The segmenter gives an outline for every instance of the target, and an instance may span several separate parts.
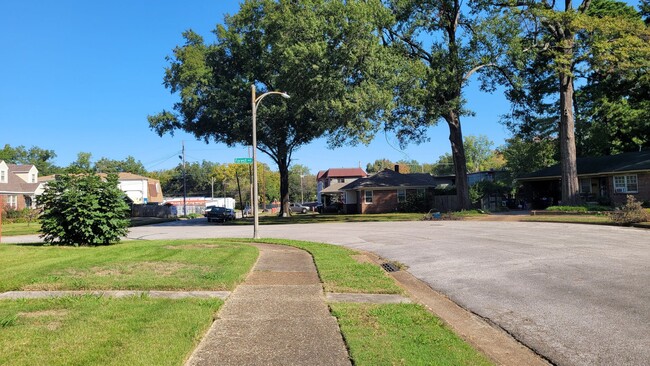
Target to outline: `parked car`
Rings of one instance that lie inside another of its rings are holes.
[[[236,219],[235,218],[235,214],[234,210],[222,207],[211,207],[206,214],[208,223],[213,221],[220,222],[224,222]]]
[[[303,206],[307,207],[309,211],[318,212],[318,206],[321,205],[317,202],[305,202],[307,203],[302,203]]]
[[[307,213],[308,210],[309,212],[309,208],[302,205],[298,203],[290,203],[289,207],[290,211],[290,212],[299,213],[303,213],[303,214]]]

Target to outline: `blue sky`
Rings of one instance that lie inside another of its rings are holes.
[[[0,2],[0,43],[3,55],[0,62],[0,144],[34,146],[54,150],[57,155],[55,165],[65,166],[75,160],[78,152],[91,152],[94,161],[104,157],[121,160],[130,155],[141,161],[148,170],[166,169],[178,165],[182,141],[186,142],[186,160],[231,163],[235,158],[248,156],[248,147],[229,148],[215,143],[206,144],[182,132],[160,137],[148,128],[147,116],[172,107],[176,99],[162,84],[166,56],[171,55],[173,47],[182,43],[181,32],[190,28],[203,35],[208,43],[214,39],[210,32],[226,13],[237,13],[238,1],[222,0],[184,0],[47,1],[21,0]],[[447,125],[443,122],[429,129],[430,142],[400,150],[393,136],[378,135],[370,146],[347,147],[334,150],[327,149],[325,141],[317,140],[294,153],[294,164],[306,165],[312,173],[332,167],[363,167],[377,159],[414,159],[420,162],[434,162],[441,155],[450,151]],[[475,81],[466,91],[469,106],[477,115],[462,119],[464,135],[486,135],[499,147],[510,134],[498,121],[499,116],[508,112],[509,105],[500,91],[491,95],[479,92]],[[271,159],[260,153],[258,158],[277,170]]]

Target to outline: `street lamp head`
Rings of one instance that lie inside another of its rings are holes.
[[[291,98],[290,97],[286,92],[282,92],[280,95],[284,98],[287,99]]]

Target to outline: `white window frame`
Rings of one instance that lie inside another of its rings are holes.
[[[10,207],[14,209],[16,209],[18,208],[17,201],[17,195],[7,195],[7,202],[6,204]]]
[[[425,196],[426,194],[426,189],[424,188],[418,188],[417,191],[417,195],[420,196]]]
[[[5,170],[0,170],[0,183],[7,183],[7,171]]]
[[[397,202],[399,203],[406,202],[406,190],[404,189],[398,189],[397,192]]]
[[[638,178],[636,174],[631,175],[622,175],[614,176],[613,179],[614,193],[638,193]],[[633,187],[635,189],[630,189]]]
[[[364,191],[364,203],[367,204],[372,204],[373,202],[374,194],[372,190],[368,190]]]

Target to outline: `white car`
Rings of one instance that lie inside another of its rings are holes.
[[[295,213],[300,213],[304,214],[308,212],[309,210],[309,208],[298,203],[290,203],[289,208],[290,212]]]

